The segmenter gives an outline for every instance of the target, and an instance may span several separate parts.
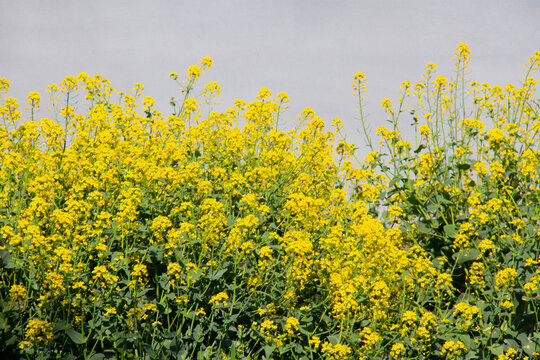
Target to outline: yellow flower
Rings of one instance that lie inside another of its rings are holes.
[[[244,110],[246,107],[246,101],[242,99],[237,99],[234,101],[235,107],[236,107],[240,109],[240,110]]]
[[[111,308],[106,308],[106,313],[105,311],[104,316],[114,315],[117,314],[117,311],[115,307],[109,307]]]
[[[446,273],[441,273],[437,275],[436,286],[437,290],[442,290],[446,289],[448,293],[452,288],[453,290],[452,278],[450,274]]]
[[[497,272],[496,277],[496,284],[498,287],[503,286],[505,287],[514,285],[513,284],[513,283],[517,276],[517,273],[515,269],[511,268],[506,268]]]
[[[376,159],[379,152],[377,151],[372,151],[374,152],[370,152],[364,159],[365,162],[368,163],[374,163]]]
[[[77,91],[77,80],[74,76],[68,75],[70,76],[66,76],[64,80],[60,83],[62,90],[71,91]]]
[[[352,86],[355,91],[366,90],[365,83],[365,74],[360,72],[356,72],[358,73],[354,74],[354,80]]]
[[[404,213],[403,209],[400,206],[396,205],[392,205],[388,210],[388,212],[391,218],[394,219],[401,217]]]
[[[431,335],[428,329],[424,327],[418,327],[416,330],[416,339],[417,337],[418,341],[425,342],[429,340]]]
[[[402,322],[407,325],[410,326],[414,324],[418,318],[416,312],[412,311],[405,311],[402,316]]]
[[[382,107],[386,110],[384,111],[389,111],[391,109],[392,105],[390,99],[386,98],[381,101],[381,103]]]
[[[6,79],[4,78],[0,78],[0,92],[2,92],[7,93],[10,86],[10,82]]]
[[[319,337],[317,336],[312,336],[309,340],[309,345],[314,347],[316,350],[319,347],[320,343],[321,342]]]
[[[169,263],[167,267],[167,275],[172,278],[177,279],[179,279],[182,272],[182,270],[181,266],[177,263]]]
[[[404,359],[404,356],[406,352],[406,350],[405,346],[401,343],[397,343],[393,344],[390,351],[390,354],[395,360],[399,360]]]
[[[31,105],[32,108],[41,106],[40,105],[39,103],[40,101],[40,97],[39,93],[33,91],[28,94],[27,100],[26,102]]]
[[[147,303],[145,304],[144,305],[143,310],[146,311],[157,311],[157,305],[153,303]]]
[[[322,344],[322,352],[330,359],[340,359],[347,358],[347,357],[352,351],[350,347],[346,345],[342,344],[338,344],[340,343],[334,345],[329,342],[326,342]]]
[[[488,140],[490,144],[494,147],[499,145],[504,141],[505,137],[505,136],[502,130],[498,128],[495,128],[487,132],[488,136]]]
[[[470,59],[470,53],[471,53],[467,44],[461,43],[459,43],[455,51],[456,58],[458,62],[463,61],[464,63],[468,63]]]
[[[135,266],[134,264],[133,270],[130,274],[134,277],[146,277],[148,274],[146,265],[142,264],[136,264]]]
[[[283,92],[279,92],[277,96],[277,101],[284,103],[289,103],[289,95],[287,93]]]
[[[306,118],[312,118],[310,117],[314,116],[315,112],[312,108],[308,107],[306,107],[301,111],[300,116],[302,116]]]
[[[298,328],[299,324],[299,320],[295,317],[288,317],[287,319],[284,327],[287,332],[291,335],[294,335],[294,331],[299,329]]]
[[[447,83],[447,78],[443,76],[437,76],[437,77],[433,82],[434,87],[438,90],[441,90]]]
[[[260,328],[261,332],[267,341],[271,341],[273,337],[273,333],[277,330],[277,326],[274,322],[273,320],[266,320],[261,323],[261,324]]]
[[[419,127],[419,131],[422,136],[427,136],[431,134],[431,130],[430,130],[428,125],[426,124],[424,124]]]
[[[213,98],[220,95],[220,91],[221,89],[220,85],[216,82],[214,81],[210,81],[209,83],[205,85],[205,87],[204,94],[208,96],[209,95]]]
[[[201,71],[200,67],[196,65],[190,65],[188,69],[187,74],[190,80],[195,81],[193,80],[197,80],[200,75]]]
[[[472,306],[464,302],[460,302],[454,306],[454,313],[453,313],[456,318],[458,325],[467,331],[471,328],[474,322],[482,318],[482,315],[479,308],[476,306]]]
[[[485,265],[481,262],[473,262],[469,270],[468,280],[469,284],[475,286],[475,285],[481,287],[479,288],[484,288],[485,284],[483,273],[485,269]]]
[[[18,302],[26,300],[27,298],[26,288],[23,285],[15,284],[13,285],[12,285],[9,291],[9,296],[11,300],[12,304],[18,303]]]
[[[494,242],[488,239],[484,239],[478,244],[478,248],[483,255],[485,252],[495,248]]]
[[[436,69],[437,65],[433,63],[429,62],[426,66],[427,71],[431,71]]]
[[[52,324],[47,321],[38,319],[30,319],[26,327],[25,336],[25,340],[18,346],[23,349],[27,347],[46,344],[52,340],[53,336],[52,328]]]
[[[509,348],[505,353],[498,356],[497,359],[498,360],[512,360],[517,358],[518,353],[515,349],[511,348]]]
[[[367,327],[366,327],[361,332],[364,343],[367,348],[374,348],[376,344],[380,342],[382,338],[378,332],[371,330],[371,328]]]
[[[456,341],[456,342],[449,340],[451,341],[446,341],[443,345],[441,352],[441,355],[445,356],[446,359],[449,359],[454,360],[465,353],[467,350],[467,348],[464,343],[460,341]]]
[[[199,63],[203,70],[207,70],[210,69],[213,64],[213,60],[211,57],[207,56],[204,56]]]
[[[145,96],[142,102],[143,106],[147,107],[151,107],[154,106],[155,102],[153,98],[148,96]]]
[[[172,223],[168,217],[166,216],[160,215],[155,218],[152,222],[151,228],[154,232],[159,233],[163,233],[167,231],[168,229],[172,227]]]
[[[77,76],[76,79],[82,82],[83,82],[87,81],[90,77],[88,73],[84,72],[80,72]]]
[[[223,306],[227,306],[227,301],[225,300],[229,299],[228,294],[224,292],[221,292],[217,294],[213,296],[212,296],[209,302],[210,305],[218,305],[223,304]]]
[[[206,312],[204,308],[200,307],[202,308],[197,309],[197,312],[196,310],[195,315],[199,315],[206,316]]]
[[[437,318],[435,314],[425,311],[422,315],[420,322],[421,325],[426,328],[436,330],[438,329]]]
[[[273,251],[269,246],[264,246],[260,248],[259,253],[259,257],[262,259],[272,259]]]
[[[266,88],[261,88],[258,93],[257,98],[258,99],[264,100],[270,97],[271,95],[270,91]]]
[[[514,306],[514,305],[511,300],[506,299],[500,303],[500,307],[506,310],[512,309]]]

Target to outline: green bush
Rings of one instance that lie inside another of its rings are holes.
[[[279,117],[289,100],[284,92],[272,98],[269,89],[261,89],[254,102],[239,101],[222,113],[212,112],[212,103],[221,89],[214,81],[206,84],[200,96],[193,96],[197,79],[213,64],[208,56],[188,69],[183,83],[175,72],[170,76],[181,85],[181,97],[171,99],[172,113],[165,117],[154,108],[154,99],[143,96],[140,83],[130,93],[116,92],[105,78],[81,73],[49,87],[53,119],[40,117],[40,94],[30,92],[24,112],[13,98],[5,97],[1,105],[0,204],[0,352],[4,357],[39,359],[216,359],[513,359],[534,357],[539,350],[538,310],[540,290],[538,204],[538,160],[539,102],[533,99],[535,82],[528,73],[539,66],[540,54],[532,55],[523,86],[504,88],[466,81],[464,75],[470,52],[462,43],[456,51],[456,82],[436,76],[433,63],[419,84],[404,83],[397,110],[388,99],[382,100],[392,129],[378,128],[381,148],[372,152],[355,166],[356,148],[343,139],[339,118],[329,126],[309,108],[304,109],[292,131],[279,131]],[[409,112],[417,138],[407,141],[397,128]],[[361,108],[366,76],[357,73],[353,84]],[[9,81],[0,78],[0,92],[7,92]],[[407,99],[414,98],[417,104],[406,110]],[[209,110],[205,117],[199,105],[204,102]],[[492,119],[489,130],[481,121]]]

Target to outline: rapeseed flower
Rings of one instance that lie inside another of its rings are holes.
[[[398,360],[403,360],[406,352],[406,349],[403,343],[396,343],[394,344],[393,344],[390,351],[390,355],[391,355],[393,359]]]
[[[194,81],[198,79],[201,73],[201,70],[199,66],[195,65],[191,65],[188,69],[187,73],[188,77],[191,81]]]
[[[228,294],[225,292],[221,292],[211,297],[210,301],[209,299],[209,304],[212,305],[218,305],[222,304],[223,306],[227,306],[227,301],[229,298]]]
[[[447,359],[452,360],[456,359],[466,352],[467,348],[464,343],[458,340],[459,341],[455,341],[449,340],[451,341],[446,341],[443,345],[441,352],[441,355],[445,357]]]
[[[213,63],[210,57],[189,68],[182,99],[172,98],[173,114],[162,115],[139,83],[129,92],[115,91],[103,76],[80,73],[48,88],[54,111],[52,118],[32,119],[34,112],[21,112],[15,98],[2,98],[0,135],[1,223],[0,242],[3,283],[0,294],[6,300],[5,319],[21,348],[0,349],[28,356],[78,352],[87,357],[96,349],[118,357],[172,357],[179,338],[189,355],[219,357],[231,356],[215,339],[230,339],[238,357],[359,358],[461,358],[500,349],[494,334],[482,329],[506,328],[505,340],[521,343],[534,337],[537,329],[513,320],[531,316],[540,287],[536,255],[530,252],[537,242],[538,153],[536,144],[540,126],[533,94],[537,83],[528,73],[521,86],[501,86],[464,81],[470,51],[463,43],[455,50],[457,69],[455,81],[438,74],[435,64],[429,64],[420,83],[402,82],[400,101],[383,100],[391,124],[377,129],[381,148],[371,148],[364,162],[356,161],[358,147],[345,140],[341,120],[335,118],[330,126],[309,107],[299,114],[300,123],[288,131],[277,128],[289,95],[263,88],[252,103],[239,99],[223,113],[211,108],[221,86],[212,81],[202,88],[204,102],[196,92],[196,81]],[[353,85],[361,113],[366,74],[356,73]],[[112,343],[97,338],[111,329],[129,336]],[[415,130],[412,140],[400,126],[409,114]],[[515,359],[530,350],[525,349],[502,355]],[[8,81],[0,78],[0,94],[8,90]],[[527,66],[537,67],[540,57],[534,55]],[[42,102],[35,93],[27,99],[29,104]],[[157,342],[165,344],[150,355],[149,350]],[[51,327],[65,322],[67,330]],[[74,96],[85,104],[74,103]]]
[[[515,269],[511,268],[506,268],[497,272],[495,282],[498,287],[505,287],[512,286],[514,281],[517,277],[517,273]]]
[[[32,91],[34,92],[30,92],[27,97],[27,101],[26,102],[31,105],[32,108],[39,108],[40,104],[40,97],[39,93]]]
[[[24,349],[38,346],[40,347],[45,345],[52,340],[53,336],[52,328],[52,324],[46,320],[36,319],[32,319],[27,322],[24,338],[26,339],[20,343],[19,348]]]
[[[209,70],[213,64],[213,60],[211,57],[207,56],[204,56],[199,63],[203,70]]]

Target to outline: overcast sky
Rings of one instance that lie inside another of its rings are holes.
[[[401,1],[379,0],[366,1],[316,0],[218,0],[214,1],[60,0],[0,0],[0,76],[11,81],[11,93],[21,104],[29,91],[39,91],[44,97],[47,84],[60,82],[66,75],[75,75],[82,71],[101,74],[110,79],[116,90],[130,90],[136,81],[145,84],[145,94],[155,98],[161,110],[167,111],[170,97],[177,94],[178,87],[167,75],[172,71],[184,74],[190,64],[197,63],[203,56],[211,56],[215,62],[213,67],[200,81],[216,80],[222,87],[222,111],[237,98],[253,100],[261,87],[267,87],[275,94],[280,91],[288,92],[291,102],[284,120],[296,118],[303,107],[309,106],[328,122],[340,116],[353,142],[361,145],[363,141],[356,131],[358,114],[351,87],[354,72],[360,71],[366,73],[368,90],[366,94],[368,121],[373,129],[384,123],[385,117],[380,109],[380,101],[386,97],[396,100],[401,81],[418,81],[428,62],[439,64],[439,72],[450,75],[452,53],[459,42],[468,44],[472,52],[470,68],[474,79],[498,84],[517,83],[522,79],[523,64],[540,46],[540,0],[444,0]]]

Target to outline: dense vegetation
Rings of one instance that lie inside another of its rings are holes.
[[[189,68],[184,80],[174,72],[169,76],[180,84],[182,97],[171,99],[172,114],[164,118],[138,83],[130,93],[116,92],[104,77],[82,73],[48,89],[52,108],[44,112],[38,92],[28,94],[26,109],[20,109],[16,100],[7,96],[9,81],[0,78],[1,149],[0,154],[0,353],[6,358],[50,359],[347,359],[528,359],[540,354],[540,197],[540,102],[534,99],[536,82],[531,75],[540,66],[540,51],[529,58],[521,85],[492,86],[465,79],[470,49],[461,43],[455,51],[455,79],[438,76],[435,64],[430,64],[419,83],[404,82],[396,106],[387,98],[381,103],[388,115],[388,125],[377,129],[378,140],[365,136],[371,152],[364,160],[357,159],[357,147],[345,140],[339,118],[328,124],[307,107],[291,131],[280,130],[279,118],[289,100],[285,92],[273,97],[268,89],[262,89],[253,103],[238,100],[222,114],[211,110],[221,87],[210,81],[196,97],[196,81],[212,64],[210,57]],[[366,76],[357,72],[352,83],[360,105],[361,125],[366,129],[362,109]]]

